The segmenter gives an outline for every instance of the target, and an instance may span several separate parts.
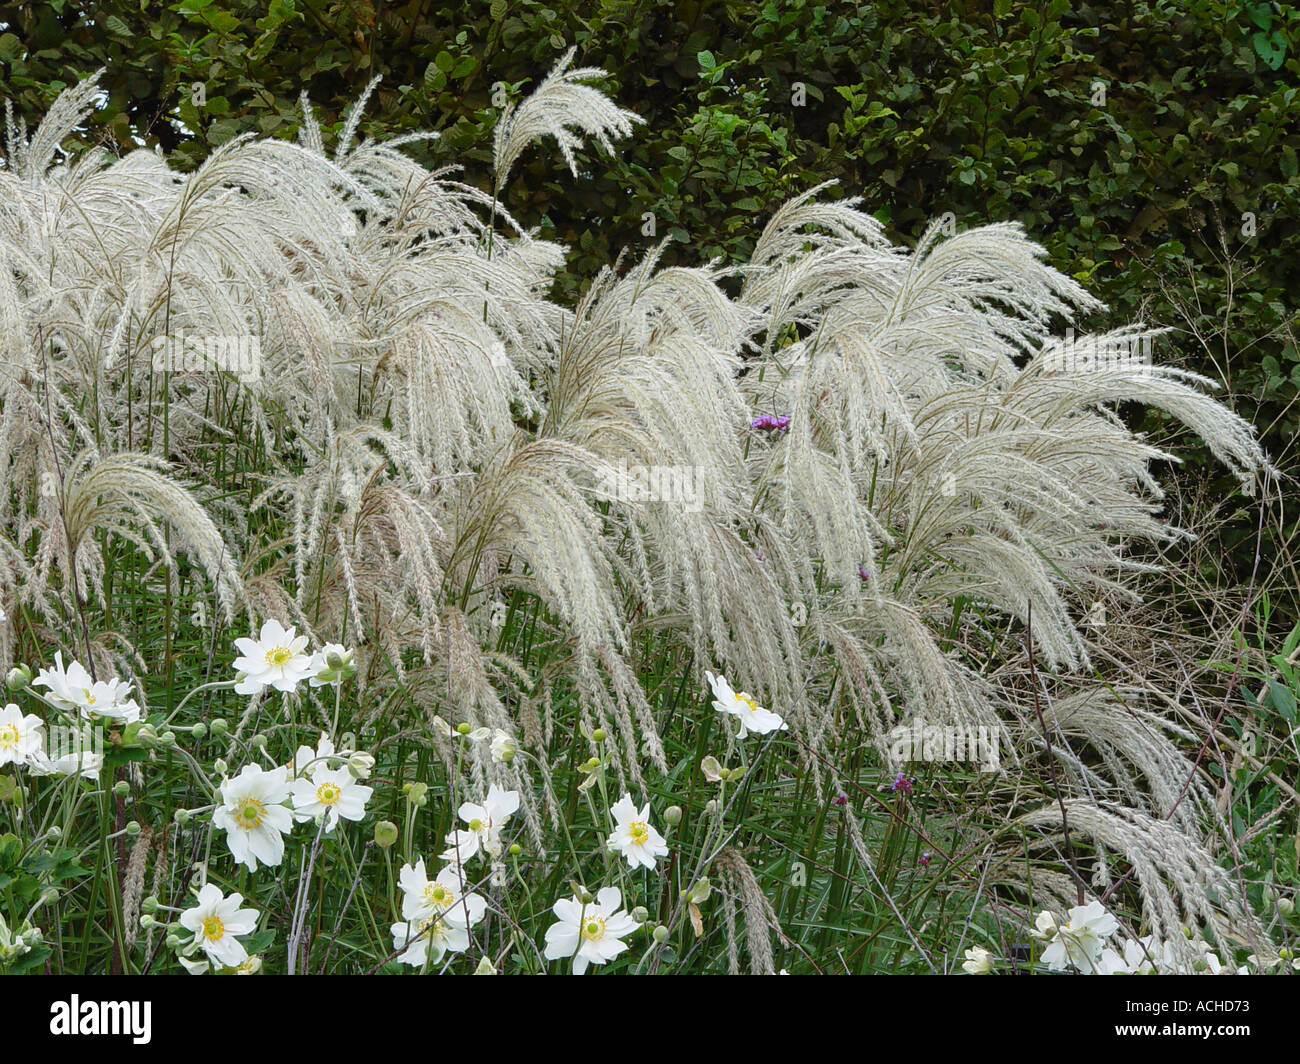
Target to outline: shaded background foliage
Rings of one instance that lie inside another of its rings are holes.
[[[1300,203],[1300,13],[1282,4],[1189,0],[1179,3],[928,3],[820,4],[801,1],[516,0],[376,4],[346,0],[201,0],[82,4],[51,0],[38,4],[0,4],[0,94],[34,122],[63,87],[105,65],[107,98],[86,135],[117,151],[155,144],[193,163],[238,132],[293,136],[305,90],[325,128],[341,129],[346,111],[374,76],[383,75],[361,128],[372,137],[431,127],[443,138],[409,148],[425,165],[462,164],[470,181],[488,188],[495,85],[519,99],[572,43],[580,63],[609,70],[608,92],[648,122],[611,159],[581,154],[586,172],[575,182],[547,151],[530,152],[507,191],[506,206],[522,221],[572,248],[558,295],[569,297],[604,264],[670,236],[667,262],[746,257],[766,215],[795,192],[836,177],[844,194],[862,195],[897,240],[913,243],[932,219],[951,211],[958,226],[1017,219],[1048,249],[1053,265],[1083,282],[1111,307],[1088,328],[1139,318],[1180,327],[1154,357],[1199,370],[1231,387],[1237,411],[1255,422],[1292,495],[1300,381],[1296,302]],[[1209,580],[1250,578],[1257,514],[1241,500],[1223,515],[1222,551],[1206,554]],[[1297,617],[1289,543],[1298,526],[1285,511],[1266,532],[1265,553],[1282,561],[1274,594],[1283,629]],[[1207,498],[1230,498],[1235,488],[1199,443],[1184,437],[1185,479]]]

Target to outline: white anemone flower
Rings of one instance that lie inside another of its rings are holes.
[[[27,768],[33,776],[79,776],[87,779],[98,780],[104,761],[102,737],[84,727],[79,731],[65,737],[66,741],[58,751],[48,751],[43,748],[31,755]]]
[[[464,803],[457,811],[469,830],[457,830],[446,836],[450,847],[441,857],[453,863],[462,864],[481,850],[492,858],[499,858],[503,849],[500,837],[501,830],[508,819],[519,807],[519,795],[517,791],[506,791],[493,784],[482,804]]]
[[[291,780],[310,775],[319,767],[335,767],[341,758],[336,757],[336,751],[332,740],[322,731],[315,750],[306,745],[300,745],[297,749],[293,761],[287,765],[288,776]]]
[[[283,804],[290,796],[287,771],[283,766],[268,771],[251,764],[244,767],[238,776],[224,780],[221,786],[221,801],[213,815],[214,825],[227,832],[227,843],[237,862],[246,865],[252,872],[257,870],[259,861],[269,866],[280,865],[284,852],[283,836],[293,828],[292,812]]]
[[[395,950],[403,950],[397,959],[402,963],[422,968],[428,963],[439,964],[448,952],[459,953],[469,948],[470,938],[468,928],[450,922],[450,918],[433,916],[418,920],[392,924],[391,929]]]
[[[649,823],[649,802],[639,811],[628,794],[624,794],[611,810],[616,822],[615,829],[606,840],[609,850],[622,854],[631,868],[642,867],[653,869],[658,857],[666,856],[669,852],[665,840]]]
[[[79,662],[73,661],[65,669],[60,652],[55,653],[55,667],[40,670],[32,685],[47,687],[49,700],[69,712],[78,712],[88,720],[103,718],[127,724],[141,720],[141,709],[131,696],[131,685],[114,677],[107,681],[95,681]]]
[[[487,905],[483,897],[466,889],[464,876],[457,865],[445,866],[432,880],[428,877],[422,857],[415,865],[404,864],[399,873],[399,885],[403,892],[402,917],[409,922],[419,923],[434,916],[460,927],[473,927],[485,917]]]
[[[756,699],[746,692],[736,692],[723,675],[717,676],[706,670],[706,675],[714,697],[713,707],[718,711],[739,718],[741,725],[738,738],[744,739],[749,732],[762,735],[779,730],[788,730],[788,726],[777,713],[759,706]]]
[[[35,715],[24,715],[16,704],[10,703],[0,710],[0,766],[11,763],[18,764],[28,763],[41,754],[43,746],[43,721]]]
[[[286,629],[277,620],[264,621],[257,639],[247,638],[235,639],[235,646],[242,654],[234,660],[234,668],[245,677],[234,686],[238,694],[255,694],[267,686],[286,693],[295,690],[299,682],[312,674],[312,660],[305,652],[308,641],[307,636],[296,636],[294,627]]]
[[[334,770],[329,769],[323,761],[312,770],[310,777],[296,778],[289,786],[295,817],[314,820],[319,817],[324,817],[326,833],[334,832],[340,819],[358,822],[364,815],[365,807],[373,793],[373,788],[358,783],[346,767]]]
[[[1049,969],[1063,971],[1073,967],[1086,974],[1096,972],[1106,946],[1105,939],[1118,930],[1118,921],[1104,909],[1098,900],[1087,905],[1074,907],[1069,910],[1066,924],[1059,924],[1049,912],[1040,913],[1036,921],[1035,935],[1046,940],[1048,944],[1042,955],[1042,961]]]
[[[544,956],[548,959],[572,958],[572,970],[575,975],[583,975],[589,964],[603,965],[629,948],[622,938],[632,933],[638,926],[631,916],[620,908],[621,894],[617,887],[606,887],[599,891],[594,902],[584,904],[576,898],[565,898],[556,902],[553,909],[558,921],[546,930]]]
[[[238,908],[244,899],[238,892],[226,898],[216,885],[208,883],[199,891],[196,906],[183,912],[179,918],[180,924],[193,933],[194,939],[181,951],[186,958],[201,950],[211,963],[225,967],[236,967],[248,960],[248,953],[237,937],[250,934],[256,929],[258,915],[254,910]]]
[[[962,964],[963,970],[972,975],[990,974],[993,969],[994,956],[991,952],[980,947],[965,950],[966,959]]]

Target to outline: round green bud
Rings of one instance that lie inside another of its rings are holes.
[[[592,736],[593,741],[597,743],[604,742],[607,737],[607,734],[604,729],[598,728],[593,731]]]
[[[1295,907],[1295,903],[1292,899],[1285,897],[1279,897],[1277,904],[1278,910],[1283,917],[1290,917],[1294,911]]]
[[[636,906],[630,914],[633,920],[639,924],[645,923],[648,919],[648,910],[642,906]]]
[[[19,664],[10,669],[6,676],[6,687],[13,692],[20,691],[30,684],[32,677],[31,670],[24,664]]]
[[[158,738],[159,743],[165,747],[170,747],[176,745],[176,737],[174,732],[167,731],[160,734]]]
[[[221,737],[229,732],[229,722],[223,718],[217,718],[211,722],[210,727],[211,732],[214,737]]]
[[[127,797],[130,793],[130,785],[128,781],[124,780],[119,780],[113,784],[113,793],[119,797]]]
[[[390,821],[383,820],[376,823],[374,827],[374,839],[377,845],[385,849],[389,848],[396,843],[399,833],[397,826]]]
[[[52,825],[45,834],[47,838],[52,841],[57,841],[62,838],[63,833],[61,827],[57,825]]]
[[[519,856],[523,852],[521,844],[514,843],[509,846],[508,851],[511,856]]]
[[[142,900],[141,905],[142,913],[152,914],[158,911],[160,903],[156,896],[150,895]]]
[[[173,819],[178,826],[184,827],[191,821],[192,815],[190,811],[186,809],[176,809],[173,815]]]
[[[140,926],[144,929],[150,929],[156,925],[157,921],[152,915],[145,914],[140,917]]]
[[[132,837],[138,836],[141,831],[141,825],[136,821],[132,820],[125,825],[125,830],[126,834]]]
[[[182,944],[182,940],[180,936],[175,934],[169,934],[166,939],[166,945],[169,950],[178,950]]]
[[[669,938],[669,929],[662,924],[655,927],[652,933],[652,937],[656,943],[663,943]]]
[[[206,737],[208,729],[204,723],[198,722],[191,727],[191,734],[194,740],[201,740]]]
[[[259,734],[254,735],[250,741],[250,745],[254,748],[259,749],[264,749],[267,744],[267,737],[263,734],[259,733]]]
[[[330,650],[325,656],[326,663],[332,670],[341,670],[347,663],[346,659],[335,650]]]
[[[664,813],[665,822],[674,826],[681,822],[683,815],[683,811],[680,806],[674,805],[667,808]]]
[[[718,811],[719,807],[718,801],[715,799],[710,799],[705,805],[704,809],[707,815],[716,815]]]
[[[228,772],[228,762],[223,758],[217,758],[213,763],[214,770],[218,775],[224,777]]]

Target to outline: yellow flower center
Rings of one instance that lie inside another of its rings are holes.
[[[483,820],[475,817],[474,819],[470,820],[468,826],[470,831],[476,833],[483,831],[486,826]]]
[[[319,786],[316,791],[316,795],[319,802],[324,805],[329,806],[335,804],[341,799],[342,793],[341,788],[336,784],[328,782]]]
[[[217,916],[213,915],[205,918],[202,923],[201,928],[201,932],[205,939],[212,941],[216,941],[220,939],[224,936],[225,931],[223,922]]]
[[[605,932],[606,921],[602,918],[598,917],[589,917],[584,920],[581,932],[581,938],[588,940],[593,941],[601,939]]]
[[[17,726],[12,724],[0,726],[0,748],[5,748],[16,747],[19,741],[19,732]]]
[[[237,822],[246,829],[253,829],[259,827],[262,823],[266,808],[262,802],[254,798],[246,798],[237,811]]]
[[[266,652],[265,656],[266,664],[274,666],[281,666],[288,662],[292,656],[292,652],[289,648],[282,646],[277,646]]]
[[[423,920],[420,924],[419,929],[419,937],[426,938],[434,934],[442,934],[448,930],[446,923],[438,917],[434,917]]]
[[[96,696],[88,689],[83,689],[83,694],[87,703],[91,705],[95,704],[97,700]]]
[[[424,889],[424,896],[427,902],[440,909],[445,909],[451,906],[455,900],[454,892],[441,883],[434,882],[427,885]]]
[[[649,838],[649,834],[648,827],[645,822],[639,821],[633,821],[628,826],[628,832],[632,842],[639,845],[645,844]]]
[[[737,693],[737,701],[746,704],[750,711],[757,711],[759,707],[756,701],[752,696],[745,692]]]

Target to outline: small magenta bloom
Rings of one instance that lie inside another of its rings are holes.
[[[758,431],[771,431],[780,432],[786,430],[790,420],[790,416],[764,414],[754,418],[751,423],[751,429]]]
[[[923,867],[927,867],[930,865],[933,854],[929,851],[924,851],[919,858],[919,862]]]
[[[866,563],[860,563],[858,567],[858,573],[861,579],[865,582],[870,580],[871,575],[865,564]]]
[[[843,807],[849,805],[849,799],[846,793],[840,791],[833,800],[834,805]]]
[[[907,794],[913,793],[913,788],[916,781],[914,777],[907,777],[901,770],[897,775],[890,788],[891,792],[902,791]]]

